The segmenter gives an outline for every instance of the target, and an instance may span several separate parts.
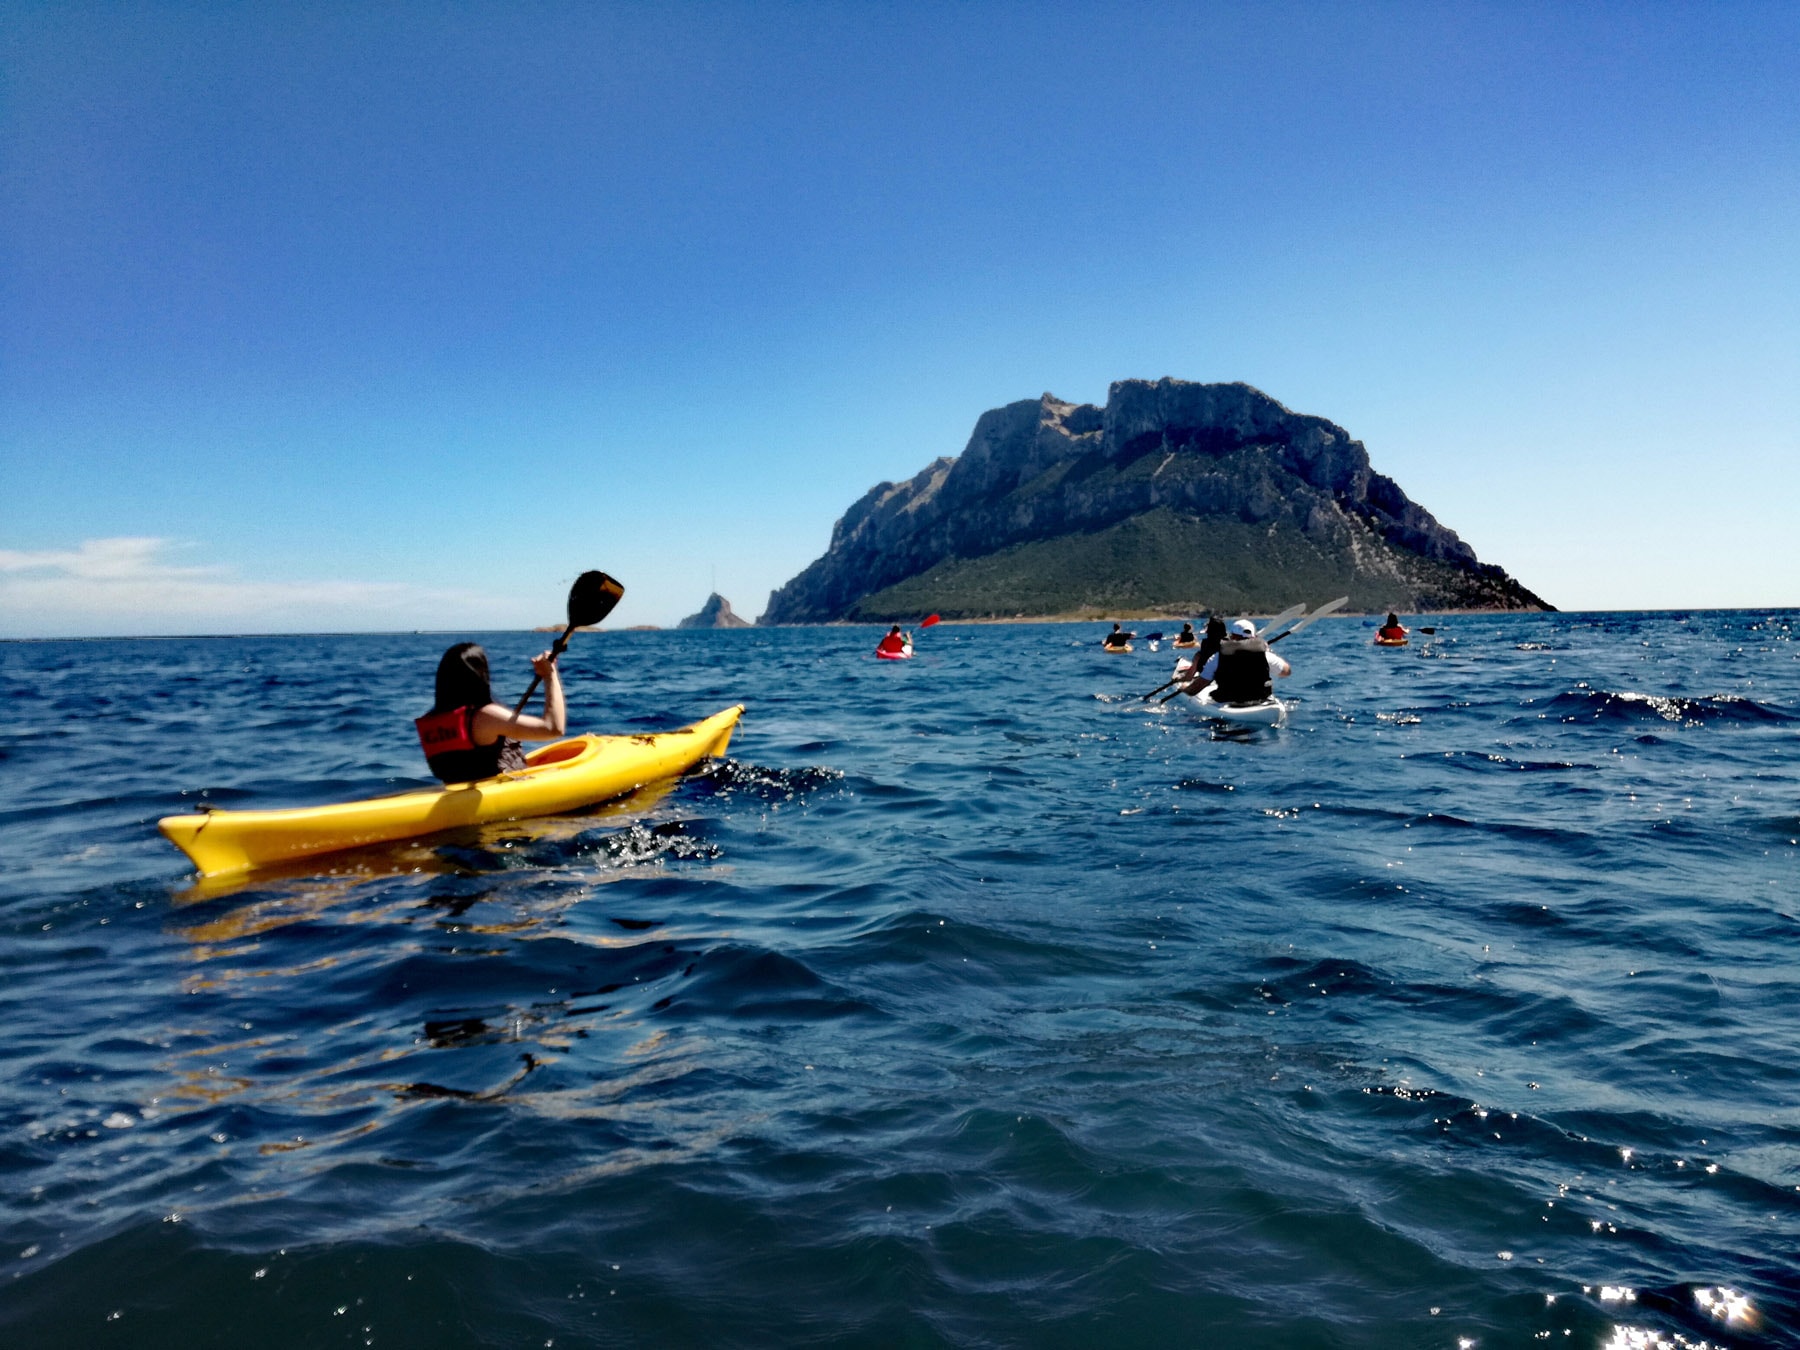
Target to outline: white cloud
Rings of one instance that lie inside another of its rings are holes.
[[[14,637],[388,629],[483,625],[499,620],[506,607],[493,597],[465,591],[431,589],[406,583],[349,581],[304,582],[243,580],[223,565],[182,565],[167,558],[179,546],[164,538],[128,536],[85,540],[77,548],[35,551],[0,549],[0,635]]]

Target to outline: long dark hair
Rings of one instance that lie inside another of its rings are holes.
[[[436,701],[432,712],[440,713],[464,706],[482,708],[492,701],[490,673],[487,655],[483,647],[473,641],[452,645],[443,655],[437,667],[435,691]]]
[[[1204,664],[1205,660],[1218,652],[1227,633],[1225,621],[1216,614],[1208,618],[1196,660],[1198,664]]]

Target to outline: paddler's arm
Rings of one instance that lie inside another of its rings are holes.
[[[552,651],[547,651],[532,659],[534,671],[543,681],[545,688],[545,724],[554,736],[562,736],[566,730],[566,705],[555,656]]]
[[[1186,675],[1186,682],[1183,686],[1184,692],[1196,695],[1213,682],[1217,667],[1217,654],[1213,653],[1203,664],[1196,659]]]
[[[533,668],[545,687],[545,716],[540,718],[529,714],[517,714],[500,704],[491,703],[476,713],[473,720],[474,739],[479,744],[492,744],[494,740],[505,737],[521,741],[546,741],[563,737],[566,727],[566,708],[559,672],[549,650],[532,658]]]

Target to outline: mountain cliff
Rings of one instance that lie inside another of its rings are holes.
[[[714,591],[698,612],[683,619],[676,625],[678,629],[700,629],[739,628],[752,626],[748,621],[735,614],[726,598]]]
[[[1298,598],[1349,591],[1353,610],[1546,609],[1551,607],[1475,552],[1372,466],[1362,444],[1324,418],[1296,414],[1249,385],[1159,380],[1116,381],[1103,408],[1042,396],[983,413],[962,455],[936,459],[907,482],[877,484],[836,523],[827,553],[771,595],[762,624],[903,619],[934,610],[949,618],[1280,609]]]

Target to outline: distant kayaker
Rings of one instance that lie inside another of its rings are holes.
[[[1176,649],[1191,649],[1199,646],[1199,639],[1191,622],[1184,622],[1182,629],[1172,644]]]
[[[1137,636],[1134,632],[1124,631],[1120,623],[1115,622],[1111,632],[1103,638],[1103,646],[1113,649],[1126,649],[1131,639]]]
[[[1214,683],[1213,699],[1220,703],[1239,704],[1260,702],[1273,696],[1273,677],[1287,678],[1291,673],[1290,665],[1257,636],[1254,623],[1246,618],[1232,621],[1219,649],[1210,656],[1201,668],[1200,679]]]
[[[1400,624],[1396,612],[1389,612],[1384,624],[1378,631],[1378,638],[1387,641],[1399,641],[1407,638],[1409,630]]]
[[[478,643],[466,642],[452,645],[440,660],[436,674],[436,700],[431,711],[415,722],[431,773],[447,784],[471,782],[526,768],[521,742],[554,740],[565,735],[566,717],[564,694],[554,657],[547,649],[530,661],[545,690],[544,717],[518,713],[492,700],[488,655]]]
[[[910,634],[903,633],[899,625],[894,625],[878,644],[877,650],[878,654],[893,656],[903,655],[910,644]]]

